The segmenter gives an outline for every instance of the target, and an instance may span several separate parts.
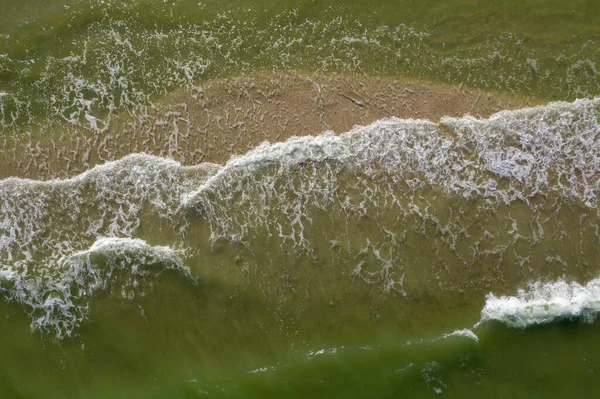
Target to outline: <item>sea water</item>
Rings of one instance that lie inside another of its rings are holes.
[[[38,152],[40,144],[77,130],[86,132],[91,141],[107,139],[113,121],[144,118],[156,97],[181,87],[195,94],[203,80],[265,69],[396,75],[544,97],[547,105],[499,112],[488,118],[446,117],[433,121],[389,117],[338,135],[331,132],[262,144],[222,164],[190,162],[136,152],[119,159],[96,159],[84,172],[46,179],[4,176],[0,183],[0,388],[2,398],[72,398],[220,398],[529,397],[596,397],[600,367],[597,314],[600,310],[598,195],[600,156],[598,33],[593,22],[600,14],[594,2],[566,4],[521,2],[494,6],[457,1],[444,6],[386,3],[379,8],[353,3],[156,2],[23,2],[19,5],[3,3],[0,30],[0,122],[4,155],[25,148],[25,154]]]

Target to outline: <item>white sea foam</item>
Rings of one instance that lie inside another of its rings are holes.
[[[520,328],[525,328],[530,326],[548,323],[563,319],[583,318],[585,321],[592,322],[600,310],[600,278],[596,278],[583,285],[578,283],[561,280],[550,283],[534,282],[525,289],[519,290],[516,296],[496,296],[491,293],[487,296],[485,305],[482,311],[481,322],[492,320],[499,321],[511,327]]]
[[[328,348],[324,349],[316,350],[308,352],[307,356],[309,359],[313,359],[316,357],[328,356],[332,356],[336,354],[338,350],[337,348]],[[343,349],[343,347],[340,348]]]
[[[469,338],[471,339],[477,343],[479,342],[479,338],[472,330],[468,329],[459,329],[461,330],[456,330],[451,333],[445,334],[439,339],[444,339],[450,337],[457,337],[455,336]]]
[[[144,286],[139,281],[167,269],[178,270],[185,278],[194,279],[182,260],[183,252],[162,246],[152,246],[139,239],[117,238],[109,237],[99,239],[88,249],[58,259],[51,268],[45,269],[33,279],[26,275],[5,267],[0,271],[0,290],[6,298],[22,304],[32,319],[32,327],[60,338],[72,335],[74,331],[87,316],[91,303],[97,294],[119,280],[120,293],[127,299],[133,299],[139,291],[137,287]],[[156,270],[155,265],[161,267]]]
[[[163,219],[165,226],[172,226],[175,234],[182,220],[176,216],[182,193],[192,189],[214,171],[214,165],[206,164],[195,167],[183,167],[177,162],[147,155],[137,154],[99,166],[71,179],[43,181],[11,178],[0,182],[0,206],[3,215],[0,221],[0,275],[4,277],[2,291],[5,297],[23,304],[30,312],[33,327],[60,337],[71,334],[74,328],[85,318],[93,293],[110,283],[113,269],[119,265],[133,279],[142,278],[148,274],[145,265],[158,262],[167,265],[176,265],[179,270],[184,270],[180,255],[169,248],[158,246],[152,247],[133,237],[140,225],[143,209],[150,209],[155,216]],[[133,281],[121,280],[122,295],[130,297],[136,290],[128,290]],[[92,266],[92,257],[106,263],[106,269],[99,270]]]
[[[158,214],[166,218],[172,218],[178,207],[182,195],[196,186],[219,167],[212,164],[203,164],[196,167],[182,167],[178,162],[142,154],[132,154],[120,160],[97,166],[71,179],[59,179],[44,181],[16,178],[11,178],[0,181],[0,203],[4,216],[0,224],[2,235],[0,242],[0,252],[9,259],[17,259],[23,255],[31,257],[25,253],[33,248],[61,256],[77,249],[77,241],[89,245],[99,235],[109,236],[130,237],[138,226],[144,202],[149,202]],[[58,242],[67,247],[68,251],[64,251],[57,247]],[[71,226],[65,226],[63,222],[71,222]]]

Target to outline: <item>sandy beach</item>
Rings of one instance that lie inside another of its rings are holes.
[[[130,153],[145,153],[174,159],[185,165],[194,165],[202,162],[225,163],[231,156],[243,154],[265,140],[271,142],[284,141],[289,137],[301,135],[317,135],[325,131],[332,131],[338,134],[349,130],[355,125],[366,125],[383,118],[392,117],[430,120],[436,123],[442,116],[462,116],[467,114],[482,118],[504,109],[514,109],[542,103],[535,99],[391,77],[355,76],[331,74],[293,74],[263,73],[253,75],[205,82],[190,90],[179,90],[157,99],[144,114],[121,114],[108,117],[103,121],[84,121],[81,125],[63,124],[44,127],[41,132],[24,134],[20,139],[6,139],[0,154],[0,179],[12,176],[43,179],[73,176],[95,165],[118,159]]]

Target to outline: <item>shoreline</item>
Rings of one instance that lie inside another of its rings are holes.
[[[116,160],[133,153],[144,153],[174,159],[185,165],[193,165],[205,162],[223,164],[233,156],[244,154],[264,141],[281,142],[293,136],[317,135],[329,130],[337,134],[349,131],[354,125],[367,125],[381,119],[392,117],[404,119],[424,119],[436,122],[443,116],[459,117],[469,114],[478,118],[485,118],[501,110],[514,109],[543,104],[544,100],[503,93],[493,93],[402,78],[332,74],[319,74],[257,73],[255,74],[210,81],[189,90],[181,89],[167,94],[150,105],[146,115],[115,117],[109,126],[94,131],[96,121],[90,121],[90,126],[59,126],[43,132],[5,146],[0,153],[0,178],[16,177],[38,179],[63,178],[73,176],[100,164]]]

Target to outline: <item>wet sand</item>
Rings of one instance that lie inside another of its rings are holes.
[[[290,137],[300,135],[315,135],[330,130],[338,134],[349,130],[355,125],[364,125],[386,117],[428,119],[436,122],[443,116],[461,116],[468,114],[478,117],[487,117],[501,109],[513,109],[539,104],[540,100],[403,79],[365,76],[261,73],[253,75],[206,82],[195,87],[170,93],[156,100],[142,116],[125,114],[107,117],[102,121],[82,121],[80,126],[71,125],[47,126],[22,135],[20,139],[5,137],[0,156],[0,179],[12,176],[42,179],[72,176],[98,164],[117,159],[131,153],[145,153],[176,159],[187,166],[203,162],[224,163],[233,155],[245,153],[263,141],[283,141]]]

